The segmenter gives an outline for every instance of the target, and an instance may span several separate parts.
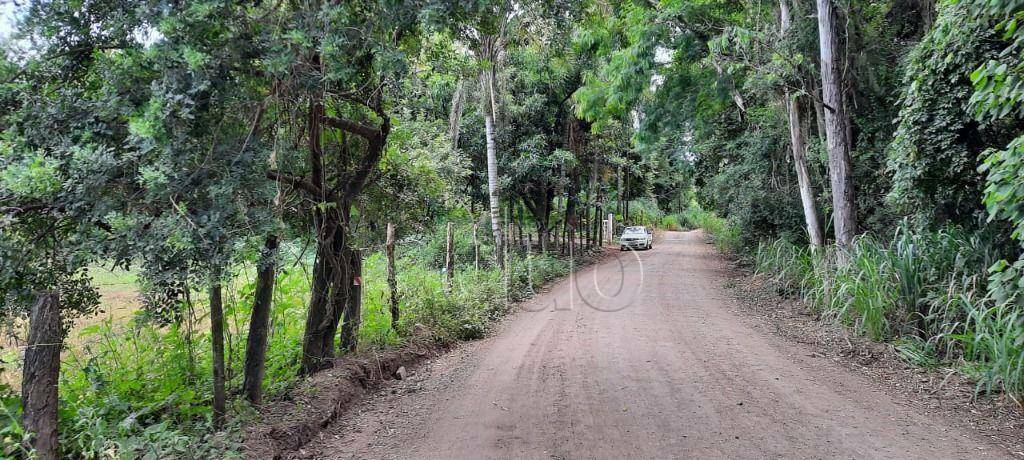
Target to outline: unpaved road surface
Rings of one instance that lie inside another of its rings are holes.
[[[879,386],[831,361],[816,358],[813,350],[754,328],[723,288],[728,265],[694,232],[665,234],[650,252],[626,253],[583,270],[523,305],[491,338],[468,345],[421,367],[405,380],[391,384],[350,411],[296,455],[309,458],[550,459],[705,458],[1010,458],[1004,449],[887,395]]]

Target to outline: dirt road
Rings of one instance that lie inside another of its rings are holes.
[[[411,377],[387,387],[352,410],[298,455],[313,458],[549,459],[578,458],[1005,458],[1006,451],[886,395],[877,384],[828,360],[817,359],[806,346],[794,344],[756,329],[722,288],[727,264],[694,232],[665,234],[650,252],[628,253],[584,270],[531,300],[491,338],[467,345],[418,369]]]

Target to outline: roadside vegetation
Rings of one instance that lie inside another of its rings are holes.
[[[807,304],[825,318],[846,324],[873,339],[893,342],[898,353],[909,362],[926,367],[954,366],[977,380],[979,392],[1004,392],[1016,397],[1024,392],[1024,326],[1014,304],[999,300],[998,293],[989,289],[989,273],[998,271],[1005,256],[989,236],[955,229],[933,232],[914,232],[900,226],[891,242],[869,236],[858,238],[852,248],[849,264],[836,266],[833,251],[812,251],[807,247],[782,240],[761,244],[753,257],[757,271],[768,276],[784,291],[802,297]]]
[[[124,323],[103,322],[78,332],[90,343],[65,359],[60,384],[66,418],[61,426],[65,448],[89,458],[103,458],[113,453],[130,458],[207,457],[231,456],[238,451],[239,433],[230,432],[256,416],[247,404],[234,404],[229,418],[237,421],[224,436],[212,436],[208,380],[203,370],[211,367],[211,347],[205,298],[191,307],[198,316],[166,328],[140,317]],[[518,253],[512,259],[509,285],[504,284],[501,271],[491,264],[478,270],[473,267],[472,253],[460,252],[451,293],[445,293],[442,273],[444,255],[443,228],[423,241],[403,242],[397,265],[401,318],[396,329],[392,330],[383,252],[369,254],[364,265],[363,311],[359,342],[365,351],[400,345],[415,328],[422,328],[439,341],[480,339],[498,319],[508,313],[513,303],[531,294],[539,285],[568,273],[569,261],[551,255],[535,254],[526,259]],[[284,268],[276,281],[267,352],[265,397],[271,400],[286,393],[300,377],[299,362],[295,359],[294,344],[301,342],[312,259],[293,257],[281,261]],[[226,385],[240,389],[244,372],[245,324],[251,316],[251,300],[255,288],[254,267],[244,268],[225,296]],[[464,237],[456,241],[461,247],[471,247],[467,227],[462,227]],[[290,252],[297,255],[301,248],[293,247]]]
[[[200,297],[188,309],[182,322],[167,324],[156,323],[144,309],[124,321],[105,320],[72,330],[61,371],[61,438],[65,449],[85,458],[165,458],[172,457],[213,458],[240,456],[240,427],[258,417],[252,407],[239,401],[231,406],[227,431],[213,435],[210,381],[204,371],[212,366],[207,299]],[[444,275],[446,247],[444,226],[400,242],[396,264],[399,302],[402,317],[392,329],[384,252],[374,252],[365,259],[362,276],[365,280],[359,341],[365,351],[398,346],[413,335],[414,328],[438,341],[478,340],[519,301],[532,295],[541,285],[569,273],[570,260],[557,254],[510,254],[508,282],[485,251],[480,269],[476,269],[471,223],[465,222],[455,227],[455,272],[450,292],[446,292]],[[286,394],[301,378],[299,361],[295,359],[294,344],[301,342],[313,259],[296,244],[282,248],[281,272],[276,279],[267,350],[264,397],[273,400]],[[256,266],[244,263],[225,292],[226,385],[240,389],[244,375],[245,325],[251,316]],[[10,448],[23,433],[17,421],[18,400],[13,396],[5,396],[4,434]],[[131,284],[135,275],[95,270],[106,283]],[[8,372],[17,372],[17,366],[8,366]]]

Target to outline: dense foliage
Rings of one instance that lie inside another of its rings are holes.
[[[801,294],[822,317],[844,323],[877,340],[894,341],[904,356],[920,364],[957,366],[992,392],[1024,393],[1024,258],[1024,33],[1022,0],[886,0],[743,2],[716,0],[480,0],[226,1],[37,0],[21,5],[0,62],[0,321],[21,347],[38,311],[54,305],[67,341],[60,371],[60,434],[65,457],[228,455],[236,450],[238,430],[261,400],[244,382],[254,378],[270,399],[284,395],[298,377],[330,365],[335,356],[368,347],[400,345],[419,323],[441,340],[478,339],[516,298],[568,270],[565,257],[596,248],[609,237],[604,222],[706,229],[720,249],[746,256],[784,291]],[[14,394],[9,364],[0,387],[0,432],[6,456],[27,456],[37,441],[20,422],[33,422]],[[99,291],[98,272],[129,276],[131,307],[124,317],[97,325],[94,315],[111,304]],[[398,319],[391,327],[384,246],[389,222],[398,229]],[[446,288],[446,224],[454,223],[454,284]],[[23,348],[7,347],[0,356],[31,367]],[[352,302],[356,278],[365,280],[361,306]],[[841,25],[833,37],[819,32],[829,20]],[[852,243],[838,222],[856,222]],[[848,155],[849,177],[836,176]]]

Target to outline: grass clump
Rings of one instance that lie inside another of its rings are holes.
[[[979,381],[978,391],[1003,391],[1016,397],[1024,393],[1024,323],[1018,298],[1000,299],[993,293],[987,273],[1003,256],[991,237],[982,232],[970,233],[954,228],[937,231],[913,231],[905,224],[899,227],[889,244],[869,236],[861,237],[850,247],[847,264],[836,264],[835,248],[812,249],[781,239],[759,245],[754,256],[755,271],[766,276],[785,293],[798,294],[824,318],[847,325],[874,340],[893,342],[898,354],[906,360],[925,367],[934,367],[943,363],[957,366]]]

